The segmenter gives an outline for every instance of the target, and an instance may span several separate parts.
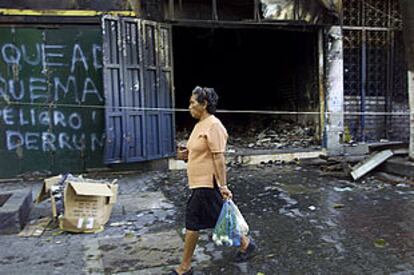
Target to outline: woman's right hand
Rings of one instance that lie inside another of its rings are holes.
[[[184,147],[180,147],[178,148],[177,149],[177,159],[179,160],[188,161],[188,149]]]
[[[231,199],[232,199],[232,193],[228,188],[226,185],[224,186],[220,186],[219,189],[222,196],[224,200]]]

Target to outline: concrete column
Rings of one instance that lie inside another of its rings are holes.
[[[414,71],[409,71],[408,74],[408,86],[409,100],[410,120],[410,135],[409,154],[409,158],[414,161]]]
[[[326,104],[325,127],[325,145],[329,155],[338,155],[343,154],[343,149],[342,138],[344,130],[344,87],[343,64],[343,40],[342,31],[339,26],[333,26],[328,29],[326,49],[326,81],[325,85],[326,89]]]

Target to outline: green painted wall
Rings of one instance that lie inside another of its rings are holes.
[[[87,168],[103,166],[104,123],[104,102],[102,72],[102,57],[101,46],[102,42],[100,26],[72,26],[52,29],[3,27],[0,28],[0,177],[8,177],[34,171],[58,173],[67,172],[81,172]]]

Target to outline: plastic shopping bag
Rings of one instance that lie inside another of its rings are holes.
[[[223,205],[218,219],[213,232],[213,240],[216,245],[233,246],[240,246],[241,237],[248,234],[249,228],[244,218],[237,207],[232,200],[226,200]]]

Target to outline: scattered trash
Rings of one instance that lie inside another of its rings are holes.
[[[25,226],[25,228],[17,235],[20,237],[38,237],[42,235],[46,228],[50,223],[52,219],[50,218],[52,217],[44,217],[37,220],[33,221]]]
[[[118,186],[115,179],[112,183],[102,180],[85,179],[81,176],[76,177],[71,174],[65,174],[45,179],[41,191],[37,197],[38,203],[49,197],[51,198],[52,217],[59,220],[59,227],[63,230],[73,232],[94,233],[103,230],[103,226],[109,219],[113,205],[116,201]]]
[[[52,233],[52,236],[58,236],[63,234],[65,232],[61,230],[58,231],[56,231]]]
[[[312,205],[308,207],[309,210],[314,211],[316,210],[316,207]]]
[[[338,192],[353,191],[353,189],[349,187],[345,187],[341,188],[337,187],[334,187],[334,190]]]
[[[375,247],[380,248],[384,248],[387,244],[387,242],[383,239],[378,239],[374,241],[374,243]]]
[[[128,225],[132,225],[134,223],[130,222],[114,222],[112,223],[108,226],[115,227],[119,227]]]
[[[333,208],[338,209],[342,208],[346,205],[342,204],[337,203],[339,204],[335,204],[334,203]]]
[[[135,233],[131,231],[127,231],[124,236],[126,238],[133,238],[137,235]]]
[[[373,176],[378,179],[384,182],[389,184],[396,185],[407,182],[408,180],[409,179],[405,178],[399,176],[393,175],[383,172],[378,172]]]
[[[402,183],[395,185],[400,188],[409,188],[410,186],[410,185],[405,183]]]

